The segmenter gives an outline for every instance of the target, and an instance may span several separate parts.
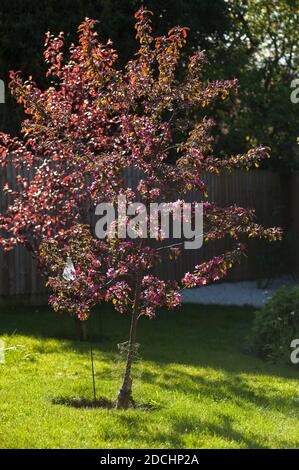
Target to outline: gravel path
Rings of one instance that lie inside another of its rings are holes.
[[[258,289],[256,281],[247,281],[232,283],[224,283],[214,284],[199,288],[188,289],[182,292],[182,299],[183,303],[210,304],[247,306],[261,307],[267,300],[273,296],[277,289],[285,285],[294,285],[295,282],[291,276],[285,276],[271,280],[266,289]]]

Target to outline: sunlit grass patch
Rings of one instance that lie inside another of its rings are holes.
[[[58,316],[46,309],[36,312],[30,309],[14,310],[3,310],[0,315],[1,323],[1,338],[7,346],[19,346],[7,352],[5,364],[0,364],[0,448],[272,448],[294,448],[299,446],[299,406],[298,371],[292,367],[270,364],[243,353],[243,346],[253,319],[251,309],[223,307],[185,306],[175,313],[164,312],[154,321],[144,320],[140,322],[139,336],[141,360],[135,366],[134,397],[138,406],[127,411],[119,411],[112,406],[121,381],[123,363],[117,352],[117,344],[126,340],[129,327],[128,319],[104,307],[101,314],[95,313],[87,327],[93,338],[93,344],[97,398],[110,406],[92,406],[93,398],[89,343],[76,342],[73,319],[66,316]]]

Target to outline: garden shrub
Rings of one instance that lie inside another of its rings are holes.
[[[266,359],[276,360],[281,360],[290,362],[291,347],[290,346],[292,340],[299,337],[299,287],[283,287],[277,291],[273,297],[260,310],[256,312],[251,339],[253,351],[259,356]]]

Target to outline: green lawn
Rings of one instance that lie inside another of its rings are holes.
[[[22,349],[7,351],[5,364],[0,364],[0,448],[299,448],[299,402],[298,369],[266,363],[242,352],[253,318],[253,309],[222,307],[186,306],[176,312],[162,312],[156,320],[141,320],[139,331],[142,358],[136,365],[135,398],[139,403],[151,403],[153,407],[150,412],[140,408],[128,410],[76,408],[52,402],[58,399],[77,398],[92,399],[92,392],[88,343],[73,341],[74,327],[72,318],[55,314],[46,309],[29,309],[15,310],[2,307],[0,315],[0,338],[4,340],[6,347],[22,345]],[[88,328],[93,337],[97,393],[99,397],[114,398],[121,379],[120,375],[123,365],[117,354],[117,344],[127,339],[129,326],[127,317],[110,311],[107,305],[89,321]]]

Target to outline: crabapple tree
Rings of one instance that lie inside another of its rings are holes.
[[[221,159],[213,154],[212,119],[205,117],[205,110],[212,101],[223,99],[238,86],[236,80],[220,81],[207,81],[202,78],[202,70],[207,60],[203,52],[197,52],[184,64],[180,59],[181,50],[186,42],[188,28],[174,27],[165,36],[155,37],[152,33],[151,12],[142,7],[136,14],[136,37],[140,49],[122,70],[117,67],[117,55],[110,40],[104,45],[98,40],[94,21],[88,18],[78,27],[79,41],[65,52],[63,32],[57,38],[47,33],[44,54],[48,68],[47,75],[52,82],[42,91],[32,79],[23,82],[20,72],[11,72],[10,90],[29,116],[23,121],[21,137],[17,138],[1,133],[0,138],[0,162],[2,167],[14,166],[17,184],[4,187],[8,202],[7,210],[0,216],[1,244],[6,251],[19,244],[26,246],[37,260],[51,290],[50,302],[56,312],[66,311],[82,320],[88,318],[92,308],[103,301],[111,302],[117,312],[131,316],[131,324],[125,372],[116,401],[117,408],[126,408],[133,404],[131,372],[138,322],[141,316],[154,317],[158,308],[165,306],[171,309],[180,305],[180,290],[219,280],[245,252],[244,237],[256,237],[274,240],[281,236],[280,229],[272,228],[265,229],[256,222],[254,211],[235,206],[221,208],[208,201],[208,189],[203,180],[203,174],[251,168],[268,156],[268,149],[260,146],[242,154]],[[116,205],[119,196],[125,196],[128,204],[138,200],[147,206],[152,202],[173,200],[181,208],[190,189],[199,191],[203,207],[204,244],[230,236],[233,246],[230,250],[196,266],[177,281],[164,280],[154,274],[154,268],[165,259],[165,253],[174,260],[182,254],[182,242],[168,244],[160,228],[154,243],[145,238],[124,239],[116,236],[99,239],[95,236],[91,215],[99,203],[108,202]],[[123,174],[130,168],[136,168],[141,176],[136,188],[128,188]]]

